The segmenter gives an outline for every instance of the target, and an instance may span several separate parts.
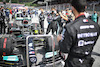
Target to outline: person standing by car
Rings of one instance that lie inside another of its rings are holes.
[[[2,6],[0,9],[0,34],[4,34],[5,32],[5,14],[4,16],[5,12],[4,14],[4,8]]]
[[[41,28],[42,28],[42,32],[44,32],[44,20],[45,18],[43,10],[44,11],[41,7],[40,11],[41,9],[41,12],[39,16],[39,20]]]
[[[8,25],[7,28],[7,32],[9,35],[9,24],[10,18],[9,17],[10,13],[9,9],[6,8],[5,10],[6,18],[5,16],[7,24]]]
[[[10,22],[12,19],[12,9],[10,9]]]
[[[48,16],[47,20],[49,23],[47,29],[46,34],[49,34],[52,29],[52,33],[53,35],[56,30],[57,32],[57,23],[54,21],[57,21],[53,19],[56,18],[56,15],[53,10],[49,15],[49,18]]]
[[[95,45],[98,38],[100,34],[100,28],[98,24],[93,22],[93,21],[85,17],[84,10],[85,12],[85,7],[87,4],[86,0],[72,0],[71,5],[72,5],[72,9],[76,19],[75,19],[73,23],[71,23],[67,24],[65,29],[64,34],[60,35],[58,35],[57,40],[59,42],[60,50],[61,52],[68,53],[68,56],[66,60],[65,61],[65,67],[92,67],[92,65],[94,61],[94,60],[91,56],[92,51],[94,46]]]
[[[21,17],[28,17],[28,15],[24,9],[21,15]]]
[[[10,12],[9,9],[6,8],[5,11],[7,23],[8,23],[10,19],[9,20],[9,16]]]
[[[94,13],[92,15],[91,19],[95,22],[97,23],[98,15],[96,11],[94,11]]]

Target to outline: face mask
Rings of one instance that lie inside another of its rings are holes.
[[[24,11],[23,13],[25,13]]]
[[[3,12],[3,8],[1,11]]]
[[[51,12],[54,13],[54,11]]]

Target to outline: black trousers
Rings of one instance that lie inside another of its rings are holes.
[[[5,30],[6,28],[5,23],[0,23],[0,34],[5,34]]]
[[[65,60],[65,66],[63,67],[92,67],[94,60],[93,58],[89,56],[89,57],[82,58],[78,58],[70,56],[66,59],[68,60]]]
[[[52,30],[52,34],[54,34],[55,30],[57,34],[57,25],[55,23],[51,22],[48,26],[46,33],[47,35],[50,31],[51,30]]]
[[[41,20],[40,23],[41,29],[42,27],[42,32],[44,32],[44,20]]]
[[[51,24],[48,24],[48,25],[46,33],[47,34],[50,32],[51,28]]]

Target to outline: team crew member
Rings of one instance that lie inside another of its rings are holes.
[[[50,31],[51,29],[52,31],[52,33],[53,35],[56,30],[57,32],[57,23],[55,17],[56,19],[56,13],[55,15],[54,11],[52,11],[49,16],[49,18],[47,18],[47,20],[49,23],[46,33],[47,35]]]
[[[28,17],[28,16],[25,10],[24,10],[22,14],[21,13],[21,17]]]
[[[7,23],[8,23],[10,19],[9,20],[9,16],[10,12],[9,9],[6,8],[5,12],[6,16],[6,19]]]
[[[91,56],[92,51],[95,44],[97,40],[100,33],[100,29],[97,23],[96,23],[91,20],[86,18],[84,14],[86,4],[86,0],[72,0],[71,5],[72,3],[72,9],[74,14],[76,18],[74,22],[72,23],[70,23],[66,25],[66,29],[63,35],[61,36],[60,34],[57,38],[57,42],[58,41],[60,46],[60,50],[65,53],[68,53],[68,57],[65,61],[65,67],[92,67],[92,65],[94,61],[94,60]]]
[[[0,9],[0,34],[4,34],[5,32],[5,14],[4,16],[5,12],[4,14],[4,8],[2,6]]]
[[[93,13],[91,18],[92,18],[93,21],[97,23],[98,16],[96,11],[93,12],[95,13]]]
[[[44,19],[45,19],[42,7],[40,10],[41,10],[41,14],[39,15],[39,19],[40,25],[42,29],[42,32],[44,32]]]
[[[51,24],[53,20],[52,15],[50,14],[48,14],[47,21],[48,21],[48,25],[46,33],[47,35],[50,31],[52,26]],[[53,31],[53,30],[52,29],[52,31]]]

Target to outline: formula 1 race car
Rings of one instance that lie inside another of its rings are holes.
[[[11,35],[6,35],[8,34],[4,35],[2,35],[4,34],[0,35],[0,43],[1,41],[0,46],[3,46],[1,47],[0,47],[1,51],[0,49],[0,66],[5,67],[12,67],[10,66],[15,67],[20,67],[25,66],[24,61],[26,60],[23,59],[23,55],[21,49],[16,45],[16,41],[15,37]]]
[[[15,15],[15,19],[16,21],[20,21],[24,19],[27,20],[31,20],[31,17],[29,15],[26,17],[22,17],[21,14],[22,16],[22,12],[17,12]]]
[[[32,35],[25,37],[27,36],[23,36],[17,37],[17,38],[13,36],[13,38],[12,38],[9,36],[7,36],[1,35],[0,41],[2,41],[3,45],[0,43],[1,46],[3,46],[3,48],[0,48],[1,49],[0,56],[1,60],[0,58],[0,66],[15,67],[27,67],[25,66],[29,67],[33,66],[34,67],[49,67],[54,65],[55,62],[55,67],[63,67],[62,62],[61,64],[62,60],[59,53],[59,47],[56,41],[56,38],[53,40],[51,36],[49,35]],[[15,42],[12,42],[13,40],[11,39],[15,39]],[[55,44],[54,43],[52,42],[55,41]],[[28,55],[27,57],[27,53],[28,51]],[[26,48],[27,46],[28,48],[28,49]],[[53,51],[51,50],[54,49]],[[6,48],[5,46],[6,44]],[[54,44],[55,46],[54,48]],[[15,46],[14,44],[15,43]]]
[[[62,60],[62,59],[59,52],[59,45],[58,45],[55,37],[53,38],[52,39],[52,35],[31,35],[27,37],[26,40],[26,50],[27,48],[26,53],[30,52],[31,49],[30,46],[27,46],[28,42],[30,44],[29,40],[30,41],[29,39],[32,38],[33,39],[34,51],[35,52],[35,58],[37,58],[37,62],[36,60],[35,64],[31,65],[34,67],[54,67],[52,66],[57,67],[63,67]],[[34,56],[33,56],[29,54],[27,54],[27,62],[27,67],[30,67],[28,65],[30,65],[29,61],[31,61],[31,59],[29,58],[33,57],[34,57]]]

